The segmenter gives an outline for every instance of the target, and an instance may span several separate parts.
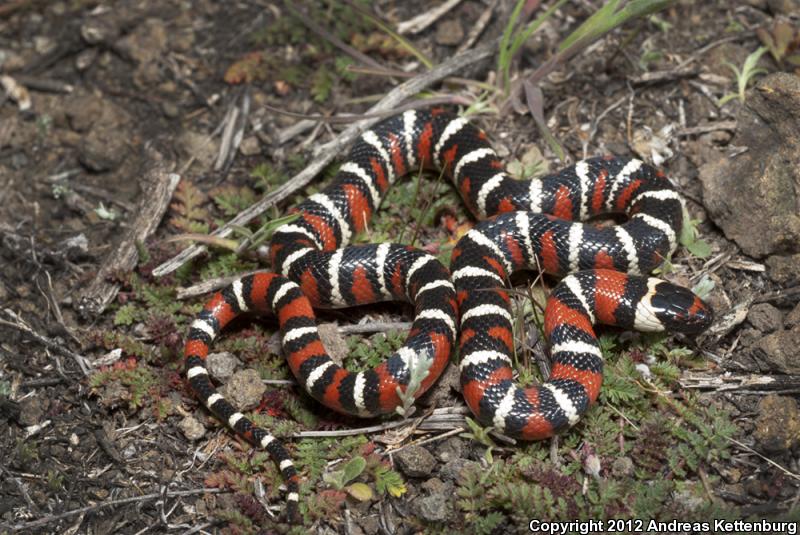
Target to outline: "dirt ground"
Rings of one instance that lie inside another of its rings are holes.
[[[463,0],[425,29],[396,37],[395,30],[430,7],[427,2],[278,2],[14,0],[0,6],[0,174],[0,533],[378,533],[527,532],[530,520],[651,519],[783,521],[786,533],[800,520],[800,415],[795,398],[800,390],[800,165],[800,92],[790,55],[798,46],[799,2],[756,0],[738,2],[678,0],[656,15],[628,22],[556,68],[542,83],[544,122],[565,153],[563,164],[520,99],[504,109],[496,53],[416,96],[470,109],[514,174],[523,176],[599,154],[635,155],[664,168],[686,200],[693,228],[661,276],[704,293],[717,314],[714,326],[697,339],[603,331],[609,364],[602,399],[571,432],[545,443],[512,444],[468,426],[455,366],[451,366],[408,424],[392,428],[393,419],[361,421],[336,415],[302,395],[281,358],[272,321],[239,321],[213,350],[221,352],[215,375],[256,421],[285,438],[302,476],[303,527],[284,523],[280,473],[264,453],[255,453],[201,407],[182,376],[181,342],[207,294],[193,285],[263,267],[264,247],[251,234],[324,185],[331,171],[298,189],[223,241],[203,237],[322,157],[313,150],[330,141],[395,86],[466,49],[492,43],[501,35],[514,7],[508,0]],[[365,241],[406,241],[446,259],[455,240],[473,223],[454,191],[430,176],[397,185]],[[386,304],[321,314],[330,350],[352,368],[372,366],[403,340],[403,331],[368,326],[410,320],[408,307]],[[556,53],[558,44],[596,9],[590,1],[568,1],[528,40],[509,66],[512,79],[528,75]],[[735,71],[771,36],[783,32],[789,49],[782,58],[766,51],[745,100],[721,97],[738,91]],[[537,360],[544,355],[533,326],[526,328],[522,380],[540,378]],[[195,241],[212,249],[163,277],[156,268]],[[132,240],[148,213],[157,229],[142,242]],[[108,306],[85,305],[98,288],[110,292]],[[120,257],[124,244],[135,258],[128,268],[107,263]],[[528,1],[525,8],[536,18],[551,2]],[[526,296],[518,304],[522,319],[534,317]],[[542,283],[532,276],[518,281],[537,292]],[[364,426],[378,426],[377,432],[348,434]],[[181,175],[175,187],[165,169]],[[248,235],[247,248],[231,252]]]

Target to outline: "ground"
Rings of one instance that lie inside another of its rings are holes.
[[[200,406],[182,377],[181,346],[189,324],[207,296],[193,285],[259,268],[265,241],[253,236],[332,177],[336,164],[223,241],[205,236],[322,156],[314,153],[399,83],[449,59],[460,47],[473,48],[496,42],[512,16],[513,2],[464,0],[427,28],[398,36],[394,31],[429,7],[426,2],[157,2],[150,0],[110,2],[17,0],[0,8],[0,175],[0,422],[0,533],[378,533],[527,531],[529,521],[622,518],[669,520],[798,520],[800,417],[795,397],[800,389],[800,282],[798,233],[797,121],[797,2],[753,0],[738,3],[675,1],[658,13],[627,22],[559,65],[542,80],[542,127],[532,118],[522,98],[508,106],[497,53],[412,97],[457,105],[486,130],[512,173],[521,178],[597,154],[635,155],[662,167],[686,198],[690,223],[677,253],[658,275],[702,293],[717,311],[715,326],[697,339],[601,331],[607,367],[601,399],[571,431],[545,443],[511,444],[472,425],[461,401],[453,365],[410,419],[360,420],[338,416],[312,401],[296,387],[276,345],[274,321],[245,319],[224,332],[212,372],[255,420],[285,438],[302,477],[303,527],[283,525],[280,473],[264,453],[254,452]],[[362,242],[400,241],[424,248],[446,261],[457,238],[473,223],[453,189],[433,176],[414,177],[396,185]],[[408,307],[392,304],[319,314],[329,348],[352,369],[372,366],[403,340]],[[554,56],[559,43],[594,12],[593,2],[565,2],[506,64],[512,86]],[[529,383],[541,376],[536,303],[554,280],[519,278],[520,379]],[[140,242],[128,238],[157,200],[148,177],[159,176],[155,154],[181,178],[157,229]],[[157,268],[194,241],[212,249],[162,277]],[[100,311],[82,304],[92,284],[112,285],[111,302]],[[136,259],[129,269],[102,270],[127,242]],[[539,17],[551,3],[530,0],[519,17]],[[749,60],[764,72],[737,75]],[[484,28],[473,45],[468,42],[475,27]],[[349,431],[375,425],[377,432]]]

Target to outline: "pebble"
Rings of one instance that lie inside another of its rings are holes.
[[[772,332],[781,328],[783,324],[783,316],[780,310],[768,303],[760,303],[751,307],[747,315],[747,319],[750,324],[761,332],[768,333]]]
[[[217,352],[209,354],[206,360],[206,366],[209,373],[216,380],[225,383],[242,364],[236,356],[229,352]]]
[[[448,19],[438,24],[435,39],[437,44],[447,46],[455,46],[461,44],[464,38],[464,30],[461,22],[457,19]]]
[[[796,401],[790,397],[771,394],[765,397],[758,404],[758,415],[755,423],[756,427],[753,436],[757,444],[762,451],[773,454],[784,453],[796,449],[800,444],[800,413]]]
[[[401,472],[410,477],[425,477],[430,476],[437,464],[436,460],[428,450],[420,446],[411,446],[401,450],[393,456],[396,463]]]
[[[261,150],[259,141],[256,136],[248,136],[242,140],[239,149],[240,153],[245,156],[252,156],[260,154]]]
[[[186,438],[192,441],[198,440],[205,435],[206,429],[204,425],[197,420],[192,415],[188,415],[182,419],[178,426]]]
[[[227,383],[220,389],[220,393],[239,411],[244,411],[252,409],[258,406],[266,389],[266,388],[258,372],[252,369],[247,369],[235,373]]]

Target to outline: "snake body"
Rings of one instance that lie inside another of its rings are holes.
[[[682,220],[682,201],[664,174],[638,160],[607,157],[583,160],[551,176],[526,181],[509,178],[483,131],[441,108],[408,112],[384,120],[359,138],[331,184],[292,210],[298,219],[277,229],[270,244],[274,272],[245,276],[214,296],[190,327],[185,353],[188,381],[205,406],[247,440],[266,449],[279,465],[288,486],[287,511],[290,519],[297,519],[298,477],[288,453],[276,438],[254,425],[217,393],[203,364],[211,342],[233,317],[247,311],[275,313],[290,368],[310,396],[338,411],[363,417],[392,412],[404,402],[401,395],[414,380],[421,381],[413,396],[422,395],[442,373],[458,339],[463,395],[478,420],[516,438],[540,440],[575,423],[599,394],[603,362],[592,324],[601,323],[648,331],[668,329],[688,333],[701,332],[712,321],[711,309],[690,291],[643,275],[662,263],[676,247]],[[450,272],[430,254],[399,244],[348,245],[355,234],[364,230],[394,180],[421,168],[440,169],[452,180],[472,214],[481,221],[460,240],[453,251]],[[377,368],[353,374],[332,361],[324,349],[315,325],[312,307],[340,307],[402,299],[415,305],[415,319],[405,344]],[[546,383],[523,389],[514,384],[510,365],[515,350],[509,295],[504,289],[512,272],[530,268],[565,277],[555,288],[546,303],[544,332],[551,344],[552,372]],[[620,226],[599,227],[577,221],[608,212],[625,212],[629,220]]]

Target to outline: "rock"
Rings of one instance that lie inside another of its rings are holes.
[[[792,311],[786,316],[785,321],[785,326],[788,328],[792,328],[800,325],[800,303],[798,303]]]
[[[792,285],[800,281],[800,269],[797,268],[800,266],[800,254],[795,254],[790,256],[784,256],[778,255],[770,256],[765,262],[768,269],[767,273],[771,280],[784,286]]]
[[[250,410],[258,406],[265,391],[266,387],[257,371],[251,369],[247,369],[235,373],[227,383],[220,389],[220,393],[231,402],[234,407],[240,411]]]
[[[212,138],[206,134],[189,130],[186,130],[179,135],[178,140],[178,144],[188,155],[193,157],[201,168],[206,169],[214,165],[219,149],[219,138]]]
[[[32,396],[24,399],[19,402],[20,411],[18,420],[21,425],[26,426],[32,426],[42,423],[47,405],[46,398],[39,396]]]
[[[106,17],[99,17],[86,20],[81,26],[80,30],[81,36],[86,43],[90,45],[105,44],[109,44],[118,37],[120,29],[113,19]]]
[[[770,333],[783,327],[783,316],[780,310],[768,303],[759,303],[750,308],[747,315],[747,321],[755,328],[764,333]]]
[[[206,366],[210,375],[219,382],[226,382],[242,364],[236,356],[228,352],[218,352],[209,354],[206,360]]]
[[[363,517],[362,517],[357,520],[364,532],[368,535],[376,535],[380,530],[380,522],[377,515],[368,515]]]
[[[178,426],[186,438],[192,441],[196,441],[203,437],[206,431],[205,427],[191,415],[186,415],[178,425]]]
[[[105,128],[91,130],[89,135],[85,137],[78,149],[78,160],[89,170],[95,172],[105,172],[115,170],[122,162],[127,155],[127,147],[124,139],[119,132],[112,132]]]
[[[168,40],[168,30],[163,20],[151,17],[138,26],[130,33],[116,42],[115,49],[122,53],[137,63],[133,78],[136,85],[143,89],[159,82],[161,75],[160,63],[164,54],[167,50]]]
[[[424,448],[420,446],[410,446],[399,451],[394,457],[398,467],[404,474],[410,477],[427,477],[431,475],[437,464],[433,455]]]
[[[438,493],[445,492],[446,489],[451,490],[453,486],[451,482],[444,483],[440,478],[433,477],[422,483],[421,488],[426,491],[430,493]]]
[[[791,15],[800,13],[800,0],[767,0],[767,5],[772,13],[776,14]]]
[[[754,346],[753,356],[765,371],[772,371],[787,374],[800,374],[800,326],[796,326],[790,329],[774,332],[760,339]]]
[[[461,458],[457,458],[448,462],[441,467],[439,471],[440,477],[444,480],[456,482],[463,479],[465,471],[470,470],[480,470],[480,464],[477,462]]]
[[[93,47],[94,48],[88,48],[79,53],[75,58],[75,66],[77,70],[82,72],[88,69],[95,61],[98,56],[98,49]]]
[[[800,203],[800,168],[795,164],[800,158],[800,138],[797,134],[797,125],[800,120],[800,77],[786,73],[776,73],[763,78],[755,88],[747,93],[747,101],[739,113],[737,132],[732,144],[750,149],[734,158],[721,157],[702,166],[699,175],[703,188],[704,203],[712,220],[721,228],[727,237],[737,243],[744,253],[759,259],[774,254],[792,254],[800,252],[800,214],[796,208]]]
[[[131,32],[117,42],[115,48],[129,58],[140,64],[148,63],[154,61],[159,60],[167,48],[168,40],[168,33],[166,25],[161,19],[155,18],[149,18],[140,24]]]
[[[448,46],[456,46],[462,43],[464,36],[464,30],[460,21],[455,18],[449,18],[438,24],[435,39],[437,44]]]
[[[772,394],[763,398],[758,405],[758,415],[755,422],[756,428],[753,435],[761,450],[768,453],[781,453],[794,450],[800,445],[800,413],[796,402],[793,398]]]
[[[422,497],[416,498],[413,503],[412,507],[420,518],[428,522],[446,522],[452,518],[454,513],[453,505],[448,499],[451,493],[446,494],[438,492]]]
[[[454,459],[461,458],[463,454],[464,446],[463,439],[456,437],[450,437],[439,446],[436,450],[436,457],[443,463],[447,463]]]
[[[162,111],[167,118],[177,118],[180,114],[180,109],[174,102],[170,101],[164,101],[161,105]]]
[[[252,156],[260,154],[261,150],[259,141],[256,136],[248,136],[242,140],[239,149],[240,153],[245,156]]]

